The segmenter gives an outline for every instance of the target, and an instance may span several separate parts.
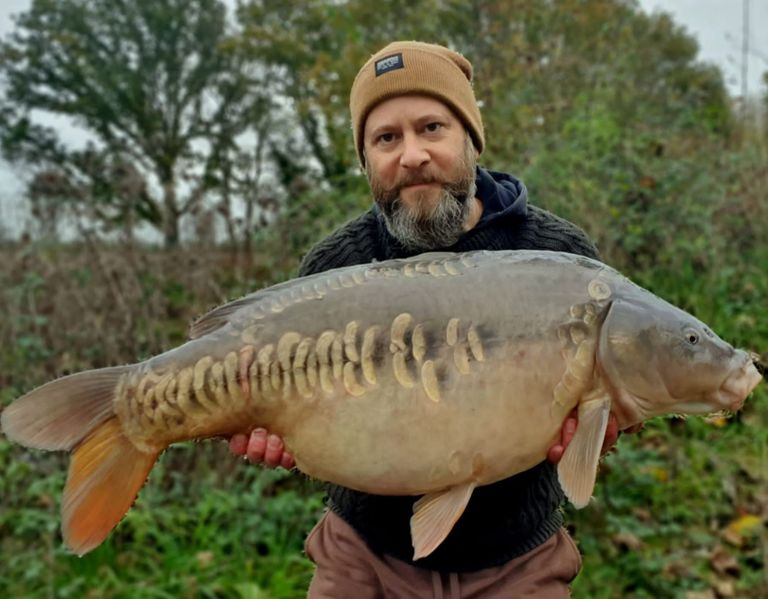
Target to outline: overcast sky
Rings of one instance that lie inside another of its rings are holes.
[[[699,41],[701,59],[718,65],[723,71],[731,95],[740,95],[741,89],[743,8],[745,2],[749,2],[750,28],[748,71],[748,91],[751,95],[760,94],[762,73],[768,70],[768,0],[639,0],[640,6],[647,12],[661,10],[671,13],[676,21]],[[13,228],[12,222],[20,218],[23,214],[16,201],[22,188],[18,174],[14,174],[0,161],[0,227]],[[12,15],[27,10],[32,0],[0,0],[0,37],[7,35],[13,28]],[[65,135],[70,127],[63,121],[56,124]],[[72,132],[70,137],[75,138],[77,133]]]
[[[676,21],[699,41],[701,59],[717,64],[723,70],[731,95],[741,95],[741,81],[743,14],[745,0],[639,0],[640,6],[647,12],[662,10],[672,14]],[[749,45],[751,50],[747,64],[748,68],[748,94],[753,95],[762,90],[761,81],[762,73],[768,71],[768,0],[748,0],[749,8]]]

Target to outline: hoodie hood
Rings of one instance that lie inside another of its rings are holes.
[[[528,194],[525,185],[518,179],[511,175],[499,172],[487,170],[478,167],[476,176],[477,194],[483,205],[483,213],[475,229],[482,228],[501,218],[505,219],[510,218],[516,219],[525,217],[527,213]]]

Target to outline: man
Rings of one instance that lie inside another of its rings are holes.
[[[337,267],[403,257],[434,250],[465,251],[473,250],[540,249],[564,251],[597,258],[597,250],[583,232],[572,224],[527,203],[527,191],[521,182],[509,175],[484,170],[475,166],[485,142],[482,120],[472,89],[472,66],[464,57],[441,46],[414,42],[394,42],[375,54],[360,70],[351,88],[350,105],[355,145],[375,199],[375,206],[319,243],[303,258],[299,273],[303,276]],[[328,488],[330,510],[307,538],[306,551],[317,567],[309,597],[359,598],[380,597],[568,597],[568,584],[580,569],[580,555],[562,526],[560,507],[563,500],[554,466],[577,427],[574,417],[564,423],[561,445],[551,448],[548,461],[506,480],[476,489],[468,506],[448,537],[430,556],[413,563],[409,524],[415,497],[374,496],[333,485]],[[233,453],[273,466],[293,467],[293,460],[278,437],[259,429],[249,437],[238,435],[230,442]],[[618,433],[613,419],[604,444],[613,445]]]

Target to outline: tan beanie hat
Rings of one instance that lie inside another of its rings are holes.
[[[363,132],[367,116],[376,105],[389,98],[407,94],[422,94],[434,97],[449,106],[466,127],[478,152],[482,152],[484,147],[484,133],[482,120],[472,87],[472,65],[465,57],[443,46],[413,41],[397,41],[386,46],[371,57],[357,74],[350,91],[350,109],[354,140],[360,163],[364,165]]]

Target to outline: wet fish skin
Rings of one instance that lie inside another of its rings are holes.
[[[426,555],[444,540],[475,488],[526,470],[542,460],[558,436],[563,419],[577,405],[581,416],[577,433],[559,466],[560,481],[571,501],[584,506],[591,494],[608,413],[616,412],[621,429],[662,413],[697,413],[738,408],[760,378],[748,354],[725,343],[698,320],[642,289],[599,262],[568,254],[526,251],[438,254],[340,269],[283,283],[217,308],[193,326],[190,342],[139,364],[71,375],[35,390],[10,405],[2,414],[3,431],[12,439],[33,447],[73,451],[62,511],[65,541],[76,553],[85,553],[100,543],[128,509],[160,452],[173,442],[245,432],[261,425],[282,436],[301,470],[314,477],[372,493],[426,495],[416,506],[412,527],[416,558]]]

